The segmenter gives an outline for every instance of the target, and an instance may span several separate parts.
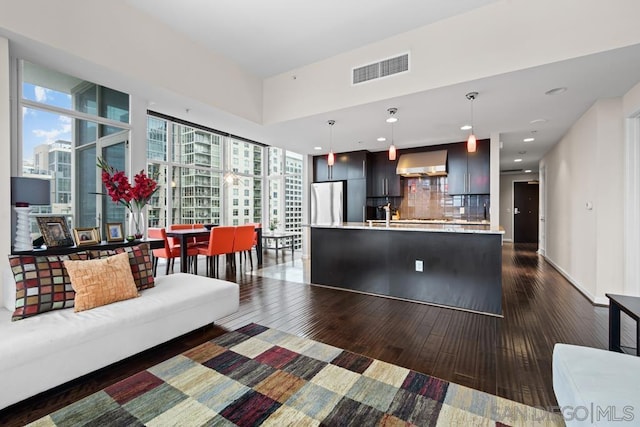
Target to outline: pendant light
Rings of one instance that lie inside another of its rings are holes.
[[[389,116],[386,120],[386,122],[391,123],[391,144],[389,148],[388,155],[389,161],[396,161],[396,148],[394,144],[394,123],[398,121],[397,117],[395,117],[396,111],[397,113],[397,108],[393,107],[388,109]]]
[[[332,150],[332,128],[335,123],[335,120],[330,120],[327,122],[330,127],[329,135],[330,143],[330,150],[327,158],[327,162],[328,166],[333,166],[335,162],[335,156]]]
[[[471,92],[466,94],[466,98],[471,101],[471,131],[467,141],[467,152],[472,153],[476,151],[476,137],[474,133],[474,117],[473,102],[476,98],[478,96],[478,92]]]

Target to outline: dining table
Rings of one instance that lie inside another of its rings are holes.
[[[188,247],[189,239],[192,239],[196,237],[209,236],[212,230],[205,228],[197,228],[195,229],[185,229],[171,230],[167,229],[166,232],[167,237],[178,238],[180,245],[180,271],[186,273],[188,269]],[[256,247],[258,266],[262,264],[262,228],[256,226],[257,240]]]

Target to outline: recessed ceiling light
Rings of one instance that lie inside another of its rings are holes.
[[[395,117],[390,117],[386,119],[386,122],[389,123],[394,123],[398,121],[399,120]]]
[[[567,87],[558,87],[549,90],[544,93],[547,95],[556,95],[561,94],[567,91]]]
[[[526,170],[524,170],[524,173],[530,173],[533,171],[529,169]]]
[[[527,137],[529,138],[525,138],[524,137],[523,142],[531,142],[535,141],[535,138],[531,137]]]
[[[524,160],[520,158],[516,158],[518,159],[514,159],[514,162],[521,162]]]
[[[472,129],[472,126],[467,124],[464,125],[459,128],[462,130],[468,130]]]
[[[543,118],[539,118],[530,121],[530,124],[536,124],[545,123],[549,120]]]
[[[322,147],[318,146],[316,146],[315,145],[314,150],[322,150]]]
[[[386,140],[386,138],[384,137],[381,137],[377,138],[377,141],[380,142],[385,142]]]

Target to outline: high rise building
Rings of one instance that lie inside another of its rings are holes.
[[[46,175],[51,177],[51,207],[49,213],[70,215],[72,212],[72,192],[71,185],[72,175],[71,152],[71,142],[62,140],[58,140],[52,143],[41,144],[33,148],[33,166],[29,169],[23,169],[23,176],[35,175],[39,176]]]

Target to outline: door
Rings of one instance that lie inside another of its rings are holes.
[[[529,182],[514,182],[514,208],[513,212],[514,216],[514,243],[538,243],[538,239],[539,185],[537,181],[531,181]]]

